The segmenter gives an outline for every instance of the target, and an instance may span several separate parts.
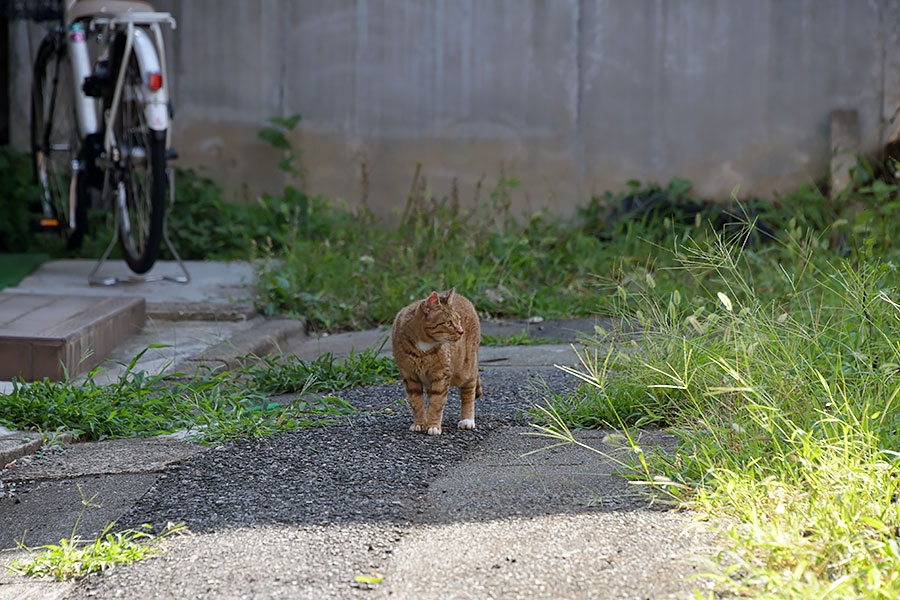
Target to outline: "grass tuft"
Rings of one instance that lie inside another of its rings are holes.
[[[284,357],[278,356],[264,357],[242,371],[248,376],[253,387],[268,393],[284,393],[301,391],[316,392],[334,391],[360,386],[377,385],[399,381],[400,375],[393,358],[379,355],[379,350],[367,349],[361,352],[352,352],[347,356],[338,361],[330,352],[314,360],[305,360],[292,356]]]
[[[96,540],[83,540],[76,535],[61,540],[59,544],[44,545],[30,550],[39,551],[28,560],[15,561],[10,564],[9,571],[25,576],[51,578],[57,581],[61,581],[83,577],[91,573],[98,572],[120,565],[125,565],[147,557],[160,551],[159,544],[161,540],[181,530],[184,525],[174,525],[157,535],[149,532],[150,526],[144,525],[145,530],[128,530],[112,533],[110,523]]]
[[[481,346],[510,346],[552,344],[553,340],[543,337],[532,337],[526,329],[522,329],[520,333],[507,335],[499,334],[495,335],[483,334],[481,341]]]
[[[0,424],[19,429],[37,429],[43,431],[66,431],[88,440],[159,435],[187,429],[200,442],[219,442],[239,437],[267,435],[298,428],[333,424],[338,417],[357,412],[352,405],[334,396],[310,398],[308,392],[336,391],[360,385],[371,385],[395,381],[398,375],[392,359],[380,357],[373,351],[356,353],[340,361],[327,354],[314,361],[304,361],[291,357],[285,360],[266,357],[235,371],[199,373],[189,380],[179,373],[150,375],[135,368],[139,359],[151,346],[136,355],[115,383],[101,384],[95,380],[102,367],[95,368],[84,377],[53,382],[47,380],[31,383],[14,380],[11,394],[0,396]],[[299,391],[299,399],[283,402],[271,402],[270,396]]]
[[[144,558],[159,551],[159,542],[172,534],[185,532],[184,524],[170,524],[159,534],[152,534],[150,525],[142,525],[140,530],[128,530],[112,533],[113,523],[109,523],[96,540],[84,540],[76,533],[81,519],[88,508],[99,508],[94,502],[97,494],[88,499],[79,485],[82,509],[74,524],[70,537],[62,539],[60,543],[31,548],[24,545],[25,533],[19,543],[19,547],[32,553],[28,560],[13,561],[9,566],[9,572],[25,576],[50,578],[60,581],[83,577],[91,573],[130,563]]]
[[[722,592],[768,598],[900,598],[900,565],[897,540],[900,529],[900,413],[895,409],[900,393],[900,280],[895,266],[864,250],[852,258],[836,258],[816,249],[822,238],[807,234],[791,235],[777,254],[790,260],[767,264],[772,273],[760,274],[766,259],[746,245],[747,230],[731,237],[716,236],[704,244],[688,241],[675,247],[673,267],[692,277],[697,285],[681,289],[680,299],[645,280],[622,297],[622,317],[642,325],[646,333],[631,339],[610,334],[596,341],[597,352],[585,354],[582,366],[571,371],[583,384],[580,392],[568,398],[549,397],[549,407],[533,410],[539,427],[566,442],[573,439],[568,428],[598,423],[623,429],[648,423],[667,424],[681,439],[675,455],[638,456],[632,475],[717,520],[731,549],[724,556]],[[759,279],[778,274],[782,294],[759,292]]]

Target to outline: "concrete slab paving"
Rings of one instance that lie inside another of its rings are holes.
[[[609,510],[643,508],[655,500],[614,473],[624,474],[633,454],[629,446],[605,431],[575,431],[575,437],[594,451],[574,445],[552,447],[559,442],[541,435],[537,429],[525,426],[502,429],[491,435],[488,443],[480,446],[450,472],[440,477],[429,486],[429,506],[422,519],[438,522],[477,519],[491,519],[509,516],[533,516],[547,513],[550,506],[553,511],[567,510],[576,511],[582,508],[593,507]],[[674,447],[675,436],[656,430],[647,430],[640,433],[638,444],[661,452]]]
[[[530,427],[513,427],[494,432],[475,451],[429,485],[422,518],[427,524],[415,528],[398,543],[384,572],[385,582],[376,597],[385,598],[590,598],[594,599],[659,598],[690,594],[695,587],[708,588],[712,581],[692,580],[699,573],[713,572],[712,565],[694,557],[706,555],[713,546],[713,536],[688,514],[647,509],[658,499],[612,474],[623,471],[633,450],[623,440],[604,431],[575,431],[576,439],[592,449],[571,445],[551,447],[554,441],[534,434]],[[635,441],[643,447],[665,452],[672,448],[676,437],[657,430],[640,431]],[[440,561],[433,560],[439,548]]]
[[[110,522],[117,521],[153,484],[158,476],[157,472],[137,474],[93,475],[55,480],[43,480],[32,483],[19,483],[6,485],[7,496],[0,498],[0,549],[15,548],[24,536],[25,544],[31,548],[47,544],[58,544],[62,538],[70,539],[77,522],[77,534],[87,540],[96,538]]]
[[[242,367],[248,358],[283,354],[282,348],[290,344],[302,342],[308,339],[305,321],[290,319],[259,319],[252,328],[237,330],[228,338],[206,348],[192,357],[175,364],[170,371],[188,374],[194,374],[202,367],[219,370],[230,370]]]
[[[116,521],[155,482],[159,474],[171,466],[210,448],[170,437],[138,438],[79,443],[48,448],[37,455],[18,460],[15,465],[0,472],[0,549],[14,548],[25,533],[27,545],[33,547],[58,541],[71,536],[74,525],[78,520],[78,533],[84,540],[96,537],[109,522]]]
[[[382,355],[391,356],[390,330],[383,328],[374,328],[368,330],[320,335],[313,334],[305,338],[296,338],[291,340],[279,349],[283,356],[294,356],[306,360],[313,360],[327,353],[331,353],[335,357],[343,357],[348,355],[352,352],[360,352],[371,349],[380,351]]]
[[[56,449],[50,448],[41,456],[18,462],[15,466],[0,474],[0,481],[8,485],[15,483],[20,484],[34,481],[59,480],[97,475],[157,473],[200,453],[207,451],[209,447],[181,439],[177,436],[159,436],[150,438],[113,439],[96,442],[84,442],[60,446]]]
[[[63,582],[42,581],[38,582],[30,582],[26,584],[17,582],[13,583],[6,583],[0,582],[0,600],[62,600],[76,585],[72,582]]]
[[[710,580],[693,580],[697,575],[713,572],[712,567],[696,557],[713,549],[708,532],[699,533],[695,522],[687,515],[647,511],[547,515],[532,518],[516,517],[491,520],[465,521],[421,527],[408,535],[394,548],[389,566],[383,571],[384,583],[372,596],[376,598],[455,599],[576,599],[605,600],[679,598],[694,597],[693,590],[709,590]]]
[[[235,312],[235,307],[243,307],[247,310],[252,310],[252,295],[253,267],[250,263],[235,262],[185,261],[192,280],[186,284],[154,279],[163,275],[181,275],[180,269],[175,261],[158,261],[146,275],[147,281],[124,282],[111,286],[91,286],[87,279],[97,262],[92,259],[66,259],[49,261],[8,291],[16,293],[51,294],[90,296],[140,296],[147,300],[147,315],[158,318],[168,316],[175,318],[189,317],[192,310],[211,319],[246,318],[246,312]],[[126,278],[134,276],[122,261],[109,261],[103,268],[101,275]],[[210,307],[220,309],[220,313],[210,312]]]
[[[148,349],[135,366],[135,370],[142,370],[151,374],[157,374],[167,370],[171,372],[179,365],[193,359],[203,357],[208,349],[229,341],[240,333],[255,330],[264,320],[258,317],[250,320],[232,321],[173,321],[150,318],[141,332],[130,337],[109,354],[100,371],[94,379],[99,383],[105,383],[117,380],[131,360],[144,350]],[[154,345],[163,347],[150,348]]]
[[[29,455],[35,452],[41,447],[42,443],[41,435],[36,432],[27,432],[12,430],[0,426],[0,471],[10,463],[23,456]]]

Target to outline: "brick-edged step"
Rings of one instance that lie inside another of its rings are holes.
[[[63,380],[66,370],[71,377],[94,366],[128,336],[141,330],[146,322],[146,301],[140,297],[106,297],[38,294],[3,291],[0,295],[0,381],[18,376],[28,381],[46,379]]]

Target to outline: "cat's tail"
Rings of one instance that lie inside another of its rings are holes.
[[[483,394],[482,392],[481,377],[479,372],[476,387],[475,394],[475,398],[481,398]]]

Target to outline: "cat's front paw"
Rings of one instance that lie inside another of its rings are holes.
[[[414,424],[410,426],[410,431],[415,432],[421,432],[425,430],[425,426],[421,424]]]
[[[458,429],[463,430],[475,430],[475,419],[461,419],[458,424]]]
[[[433,426],[435,427],[430,427],[428,428],[426,433],[429,435],[440,435],[441,433],[441,428],[439,427]]]

